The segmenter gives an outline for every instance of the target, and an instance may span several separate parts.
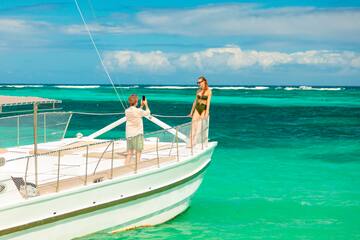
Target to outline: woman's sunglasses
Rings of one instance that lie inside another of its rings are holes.
[[[198,81],[197,83],[198,85],[202,83],[204,81]]]

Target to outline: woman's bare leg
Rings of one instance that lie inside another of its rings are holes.
[[[201,116],[195,109],[192,119],[191,134],[190,132],[191,138],[192,146],[194,146],[196,145],[199,138],[198,137],[200,129],[199,128],[200,124]]]

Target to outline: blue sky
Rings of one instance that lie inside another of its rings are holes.
[[[205,75],[212,84],[243,85],[360,85],[360,1],[285,1],[281,0],[265,1],[208,1],[204,0],[182,1],[158,1],[78,0],[104,61],[104,62],[116,84],[194,84],[198,75]],[[38,0],[19,1],[15,0],[6,0],[0,2],[0,82],[5,83],[92,84],[109,83],[103,71],[83,25],[73,0],[42,1]]]

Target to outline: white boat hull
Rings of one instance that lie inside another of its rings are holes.
[[[189,206],[191,197],[196,192],[202,181],[204,171],[211,161],[211,155],[217,143],[214,143],[199,155],[191,157],[187,160],[157,169],[132,175],[119,179],[107,181],[73,190],[37,197],[16,205],[0,208],[0,239],[12,240],[35,239],[56,239],[62,240],[71,239],[106,229],[110,232],[116,230],[120,231],[135,227],[150,226],[162,223],[174,217],[184,211]]]
[[[62,240],[71,239],[106,229],[110,234],[137,227],[148,226],[153,226],[168,221],[187,209],[191,196],[199,186],[202,180],[202,176],[199,176],[196,180],[179,187],[175,188],[163,193],[156,194],[156,196],[151,196],[146,199],[140,199],[128,204],[121,204],[116,206],[77,217],[67,219],[53,224],[49,224],[30,229],[4,238],[15,240],[44,239],[44,236],[52,236],[47,239]],[[118,226],[113,229],[108,229],[114,227],[114,223]]]

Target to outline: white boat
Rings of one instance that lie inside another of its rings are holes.
[[[173,218],[188,208],[191,198],[201,184],[205,170],[210,164],[212,155],[217,143],[208,141],[208,120],[202,120],[196,123],[188,123],[174,127],[169,126],[155,117],[151,116],[146,118],[164,129],[150,133],[145,133],[144,149],[140,162],[134,161],[125,165],[126,140],[122,139],[99,139],[100,136],[125,122],[125,118],[121,118],[115,122],[87,136],[79,136],[72,138],[64,138],[73,113],[69,112],[38,112],[38,105],[45,104],[54,106],[61,101],[49,99],[25,97],[0,97],[0,109],[14,106],[29,104],[34,105],[34,113],[0,118],[0,145],[8,143],[13,146],[0,147],[0,239],[53,239],[71,239],[99,231],[116,232],[139,227],[156,225]],[[26,143],[29,136],[32,143]]]

